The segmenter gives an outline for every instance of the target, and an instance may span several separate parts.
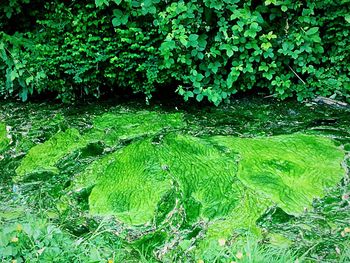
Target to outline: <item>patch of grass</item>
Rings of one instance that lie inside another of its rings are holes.
[[[219,239],[216,244],[208,248],[205,254],[196,256],[196,261],[199,263],[204,263],[208,262],[215,263],[230,263],[234,262],[245,263],[288,263],[303,262],[303,259],[299,257],[290,250],[284,249],[262,244],[260,241],[253,237],[248,235],[244,238],[242,238],[230,244],[227,244],[227,241],[223,239]]]
[[[93,232],[88,235],[80,237],[76,237],[63,230],[58,226],[47,221],[47,219],[35,217],[28,217],[12,223],[0,223],[0,259],[4,262],[97,262],[119,262],[124,258],[125,252],[121,247],[121,241],[107,230],[100,226]]]

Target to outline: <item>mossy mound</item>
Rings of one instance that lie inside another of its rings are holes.
[[[9,143],[10,140],[8,139],[7,134],[6,125],[4,123],[0,123],[0,153],[1,153],[8,147]]]
[[[344,171],[340,165],[344,157],[344,152],[336,148],[333,142],[329,139],[321,137],[297,134],[295,135],[287,135],[263,138],[243,138],[221,137],[214,137],[212,141],[219,144],[239,152],[241,159],[239,163],[238,177],[241,182],[248,187],[254,190],[257,194],[265,196],[270,199],[286,212],[289,214],[297,215],[305,209],[310,207],[313,199],[322,196],[325,188],[333,186],[344,176]]]
[[[96,118],[93,122],[93,129],[85,136],[88,138],[100,138],[106,145],[111,146],[115,145],[120,140],[129,140],[140,136],[151,135],[163,130],[169,130],[184,127],[183,115],[178,113],[170,114],[163,114],[156,112],[140,111],[138,112],[127,112],[115,114],[109,113],[104,114]]]
[[[52,137],[44,143],[31,148],[27,155],[23,159],[20,166],[16,170],[17,175],[21,177],[27,175],[34,173],[41,173],[45,172],[58,173],[59,171],[57,167],[55,166],[58,161],[66,155],[73,151],[78,149],[84,146],[87,142],[83,140],[78,130],[74,129],[68,129],[67,131],[58,133]]]
[[[154,142],[150,139],[142,140],[128,146],[109,157],[109,164],[105,165],[106,159],[94,164],[94,170],[88,170],[86,174],[81,175],[82,178],[89,177],[93,174],[97,180],[90,196],[90,211],[94,214],[113,214],[126,223],[133,225],[146,224],[151,222],[154,218],[158,205],[163,197],[173,191],[178,191],[177,195],[181,204],[186,210],[187,220],[193,221],[199,217],[210,219],[227,214],[240,200],[240,190],[235,183],[236,163],[234,157],[223,153],[207,144],[207,142],[190,136],[168,135],[159,142]],[[171,201],[166,198],[166,202]],[[175,206],[175,202],[171,206]]]
[[[345,153],[335,146],[332,140],[317,136],[298,134],[258,138],[239,138],[231,136],[217,136],[201,138],[177,134],[185,125],[181,114],[164,114],[143,111],[134,113],[128,112],[115,114],[107,113],[94,119],[91,129],[82,134],[75,128],[60,132],[42,144],[33,147],[23,159],[16,171],[19,178],[38,173],[59,173],[59,163],[78,151],[79,158],[83,158],[90,145],[98,142],[102,149],[95,161],[88,165],[84,171],[76,176],[71,188],[76,191],[87,189],[84,193],[89,193],[89,204],[91,215],[114,215],[122,222],[140,233],[159,235],[166,239],[171,239],[169,232],[174,233],[189,233],[198,226],[206,229],[205,239],[199,245],[203,252],[210,242],[216,242],[221,238],[230,238],[234,232],[247,231],[259,235],[260,230],[255,223],[269,207],[275,205],[292,215],[298,215],[306,208],[311,206],[313,198],[323,196],[325,188],[336,184],[345,173],[341,166]],[[161,232],[165,227],[172,230]],[[188,238],[181,234],[183,239]]]
[[[183,127],[184,123],[181,114],[164,114],[153,112],[142,111],[142,112],[125,113],[115,114],[107,113],[95,118],[93,122],[93,127],[88,131],[81,135],[77,129],[69,129],[65,131],[61,131],[48,140],[41,144],[34,146],[28,153],[22,161],[16,171],[19,180],[29,174],[44,173],[58,173],[59,169],[56,166],[59,160],[73,152],[82,149],[91,143],[100,142],[107,146],[111,147],[115,146],[122,140],[132,139],[140,136],[151,135],[161,131]]]
[[[170,134],[159,140],[145,139],[132,144],[92,164],[78,179],[79,189],[93,187],[89,200],[91,213],[97,215],[114,215],[124,223],[135,226],[157,224],[162,220],[170,221],[175,211],[182,212],[183,219],[181,228],[202,220],[209,222],[207,233],[207,241],[228,238],[235,231],[243,229],[258,234],[259,230],[254,222],[272,205],[277,205],[290,214],[297,215],[312,204],[312,199],[323,195],[325,187],[335,185],[345,173],[340,164],[344,157],[344,152],[337,148],[330,139],[299,134],[262,138],[243,139],[227,136],[202,139],[187,136]]]

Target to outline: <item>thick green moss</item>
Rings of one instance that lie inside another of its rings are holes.
[[[240,181],[248,187],[254,190],[258,194],[269,198],[286,212],[290,214],[298,214],[306,208],[310,207],[313,198],[322,196],[326,187],[334,186],[344,175],[344,171],[340,165],[344,157],[344,152],[337,148],[331,140],[326,138],[299,134],[262,138],[247,138],[215,137],[211,140],[217,143],[239,152],[241,159],[239,163],[238,177]]]
[[[89,133],[84,136],[87,138],[100,138],[107,146],[114,146],[119,140],[129,140],[141,136],[152,135],[165,129],[171,129],[183,127],[184,125],[182,114],[174,113],[176,114],[163,114],[156,112],[140,111],[132,113],[128,112],[115,114],[109,113],[104,114],[96,118],[93,123],[93,128]]]
[[[270,206],[277,205],[288,214],[297,215],[311,205],[313,198],[323,196],[325,188],[336,184],[345,173],[340,164],[344,157],[344,152],[336,147],[329,138],[298,134],[259,138],[240,138],[229,136],[217,136],[206,138],[199,138],[176,134],[169,131],[185,127],[181,114],[164,114],[143,111],[134,113],[129,112],[116,114],[107,113],[96,118],[90,130],[81,135],[75,128],[60,132],[47,141],[32,148],[22,161],[16,172],[21,177],[29,174],[47,172],[58,173],[57,163],[66,156],[75,151],[80,151],[92,142],[101,142],[110,150],[119,145],[121,140],[134,140],[132,143],[91,163],[81,174],[77,175],[72,188],[76,190],[91,189],[89,200],[90,212],[95,215],[114,215],[121,221],[133,227],[149,225],[157,226],[175,225],[180,229],[188,229],[200,221],[207,223],[206,239],[199,245],[204,249],[208,242],[217,242],[217,239],[230,237],[234,231],[249,231],[258,235],[260,231],[255,222]]]
[[[57,167],[55,166],[58,161],[66,155],[75,150],[87,144],[82,140],[78,130],[74,129],[69,129],[65,132],[60,132],[55,135],[44,143],[37,145],[31,149],[22,161],[20,166],[16,170],[17,175],[21,177],[28,174],[37,173],[47,172],[58,173],[59,171]]]
[[[335,185],[345,173],[340,164],[344,157],[344,152],[337,148],[330,139],[319,137],[297,134],[274,137],[248,139],[232,137],[215,137],[204,139],[178,135],[168,135],[160,140],[146,139],[135,143],[94,163],[79,177],[80,187],[94,187],[89,199],[91,213],[101,215],[115,215],[122,221],[131,225],[149,224],[161,218],[162,208],[167,207],[169,213],[183,209],[186,222],[195,222],[201,219],[210,222],[207,233],[207,242],[228,237],[235,231],[242,229],[258,234],[260,232],[255,223],[267,208],[275,204],[290,214],[298,214],[311,205],[312,199],[323,195],[325,187]],[[175,192],[175,198],[169,198],[171,192]]]
[[[149,139],[137,142],[128,146],[107,159],[103,159],[98,163],[93,164],[92,168],[81,176],[91,178],[92,174],[99,179],[90,196],[90,209],[93,214],[113,214],[123,221],[130,224],[143,224],[150,223],[154,217],[157,206],[164,195],[176,188],[179,192],[177,196],[181,196],[181,205],[188,208],[186,212],[189,219],[193,219],[198,217],[210,219],[226,214],[240,202],[240,189],[235,182],[236,163],[234,158],[209,145],[204,141],[190,136],[168,135],[159,142],[153,142]]]
[[[9,142],[9,140],[7,136],[7,134],[6,125],[4,123],[0,123],[0,153],[4,151],[8,146]]]
[[[94,142],[100,141],[108,146],[115,146],[120,140],[127,139],[132,139],[139,136],[150,135],[157,133],[164,129],[171,129],[183,127],[184,123],[181,114],[162,114],[155,112],[140,111],[142,112],[113,114],[107,113],[96,118],[93,123],[93,127],[83,135],[79,134],[78,130],[74,129],[69,129],[64,132],[60,132],[42,144],[37,145],[31,149],[22,161],[20,166],[16,170],[17,174],[20,178],[28,174],[47,172],[58,173],[59,171],[56,165],[60,159],[74,151],[81,149]]]
[[[130,224],[145,224],[153,218],[157,204],[165,193],[171,188],[171,180],[163,170],[159,161],[156,150],[149,140],[134,143],[113,155],[113,162],[107,166],[104,159],[98,165],[94,165],[96,176],[100,178],[92,191],[90,198],[90,213],[106,215],[111,214],[117,215],[120,220]]]
[[[244,186],[245,193],[242,197],[240,204],[231,211],[224,220],[218,220],[209,227],[207,234],[207,239],[200,246],[203,254],[209,242],[215,242],[220,238],[227,238],[236,230],[245,229],[254,234],[259,235],[260,231],[255,223],[270,206],[276,205],[289,214],[298,215],[306,208],[310,208],[314,198],[321,197],[325,194],[325,188],[336,185],[345,174],[345,170],[341,167],[341,163],[344,158],[344,152],[337,148],[331,140],[326,138],[299,134],[261,138],[241,138],[226,136],[219,136],[209,139],[216,145],[223,146],[240,154],[237,176],[239,180]]]

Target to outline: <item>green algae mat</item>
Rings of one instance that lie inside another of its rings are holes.
[[[4,123],[0,123],[0,154],[8,147],[9,143],[9,137],[8,139],[7,134],[6,125]]]
[[[4,157],[0,161],[0,172],[11,179],[14,195],[13,200],[20,200],[18,192],[39,185],[40,197],[33,196],[28,202],[40,202],[42,195],[51,200],[50,215],[53,219],[74,212],[76,220],[81,226],[85,217],[99,221],[109,220],[113,223],[114,233],[133,249],[147,251],[145,257],[166,261],[167,255],[177,250],[194,252],[204,258],[215,250],[221,251],[220,241],[232,244],[248,234],[259,240],[276,239],[289,243],[293,241],[279,232],[266,236],[266,230],[269,220],[265,217],[272,217],[271,211],[275,211],[278,224],[289,218],[303,218],[306,211],[314,209],[314,202],[327,196],[329,189],[336,187],[346,180],[348,169],[346,161],[349,156],[347,149],[350,136],[344,129],[332,133],[323,123],[334,119],[328,118],[315,128],[308,129],[309,123],[302,129],[285,132],[262,131],[253,126],[266,121],[263,112],[252,117],[249,112],[238,117],[244,121],[238,123],[235,118],[217,114],[217,118],[195,117],[185,112],[150,110],[131,110],[127,107],[116,110],[102,110],[91,117],[80,117],[76,120],[61,116],[59,111],[52,111],[52,116],[44,121],[48,130],[43,137],[40,125],[24,125],[18,128],[19,132],[8,132],[4,123],[0,123],[0,152]],[[50,191],[43,193],[40,187],[45,182],[51,182]],[[22,134],[33,136],[34,140],[23,143]],[[291,118],[298,122],[294,112],[290,112]],[[254,133],[247,134],[246,129],[253,129]],[[280,123],[279,119],[269,129]],[[243,114],[237,110],[236,114]]]
[[[93,123],[93,128],[87,133],[81,136],[77,129],[69,129],[64,132],[61,131],[44,143],[32,148],[26,156],[16,171],[19,176],[22,176],[34,173],[50,172],[57,173],[59,171],[55,165],[60,159],[70,153],[88,146],[90,144],[101,141],[107,146],[111,146],[116,145],[118,141],[122,140],[131,139],[138,136],[153,134],[167,128],[179,128],[181,125],[181,116],[172,114],[167,115],[163,115],[152,112],[139,112],[136,114],[123,113],[118,115],[109,114],[105,114],[96,118]]]
[[[314,198],[322,197],[327,187],[335,186],[346,173],[341,164],[344,159],[345,152],[335,145],[332,140],[321,136],[298,134],[251,138],[243,138],[228,136],[197,137],[186,135],[181,135],[180,128],[186,126],[180,114],[165,115],[143,112],[117,115],[105,114],[96,118],[91,129],[82,135],[75,128],[59,132],[43,143],[33,147],[23,159],[16,171],[18,180],[24,179],[29,175],[43,173],[60,173],[56,165],[64,157],[92,143],[100,142],[105,147],[114,147],[122,140],[130,140],[126,145],[96,160],[75,176],[72,190],[77,192],[89,189],[89,210],[92,215],[105,216],[114,216],[121,222],[131,227],[140,227],[151,226],[156,229],[160,225],[181,219],[171,217],[182,210],[181,228],[189,228],[202,220],[208,223],[204,240],[200,246],[204,250],[206,243],[220,238],[229,239],[235,232],[245,230],[257,235],[261,234],[256,222],[269,207],[277,206],[290,215],[300,215],[305,209],[310,208]]]

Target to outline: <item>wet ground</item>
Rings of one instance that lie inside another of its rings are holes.
[[[98,148],[96,155],[90,155],[86,158],[79,158],[73,154],[64,158],[58,165],[61,174],[47,178],[17,183],[15,179],[16,169],[31,148],[46,141],[58,132],[74,127],[83,133],[91,129],[94,118],[104,113],[135,112],[142,110],[155,111],[163,113],[182,113],[186,124],[181,133],[198,137],[210,135],[227,135],[239,137],[251,137],[280,135],[300,133],[324,136],[333,139],[339,147],[345,149],[346,156],[342,164],[344,169],[348,172],[349,167],[350,135],[350,111],[312,103],[299,103],[292,101],[282,101],[258,98],[243,98],[238,100],[234,100],[229,104],[217,107],[199,105],[193,106],[181,103],[177,106],[164,102],[147,106],[143,102],[135,101],[127,103],[120,103],[115,101],[86,103],[82,105],[69,105],[41,103],[0,102],[0,123],[5,123],[11,141],[9,146],[0,156],[0,224],[18,220],[28,213],[35,215],[43,212],[46,217],[76,236],[83,235],[96,227],[96,221],[86,215],[87,205],[83,196],[75,197],[73,201],[64,199],[71,184],[73,176],[81,171],[101,155]],[[287,214],[277,207],[271,207],[257,222],[263,233],[262,244],[266,242],[279,246],[287,246],[300,255],[304,255],[307,260],[326,262],[338,262],[350,250],[349,239],[350,235],[347,231],[350,226],[350,190],[347,173],[339,184],[327,190],[327,194],[324,198],[314,201],[313,208],[296,217]]]

